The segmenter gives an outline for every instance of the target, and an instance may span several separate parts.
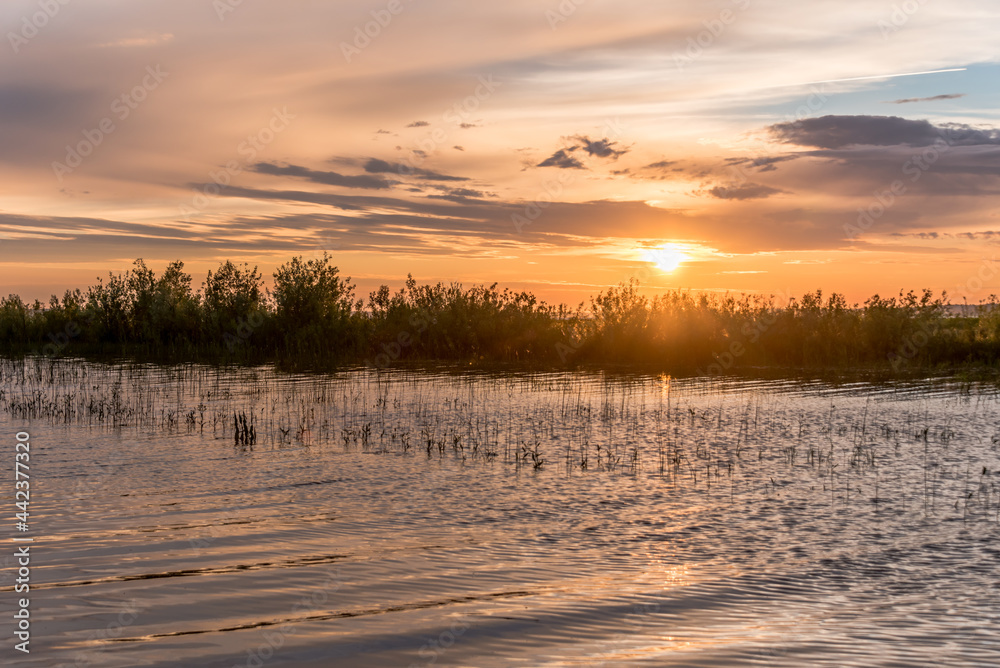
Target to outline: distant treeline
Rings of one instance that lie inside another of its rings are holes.
[[[139,258],[128,271],[102,279],[85,291],[75,290],[29,306],[14,294],[0,301],[0,345],[9,354],[32,353],[49,356],[105,354],[244,363],[277,362],[287,366],[316,367],[361,363],[385,368],[399,363],[435,360],[479,364],[510,363],[540,366],[581,365],[623,365],[674,372],[722,373],[748,367],[912,369],[996,364],[1000,359],[1000,312],[995,299],[964,318],[950,314],[945,294],[906,292],[887,299],[874,295],[862,305],[849,305],[842,295],[817,292],[779,304],[774,297],[695,294],[678,290],[650,298],[639,293],[635,281],[612,287],[575,308],[545,304],[531,294],[489,286],[419,285],[409,276],[405,287],[394,293],[385,285],[363,300],[325,255],[322,259],[295,258],[278,268],[269,291],[256,267],[226,261],[196,291],[181,261],[172,262],[159,277]]]

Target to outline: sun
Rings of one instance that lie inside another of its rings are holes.
[[[669,273],[675,271],[686,261],[690,260],[691,258],[680,245],[668,243],[659,247],[644,250],[643,255],[643,260],[653,263],[659,270]]]

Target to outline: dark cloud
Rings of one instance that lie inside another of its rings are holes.
[[[679,178],[686,171],[679,161],[663,159],[634,169],[628,169],[628,168],[611,172],[616,175],[629,175],[631,178],[639,180],[651,180],[660,181]]]
[[[409,255],[482,257],[537,249],[598,248],[605,246],[609,237],[637,242],[669,237],[708,240],[723,252],[754,252],[805,249],[829,249],[863,245],[864,240],[844,241],[843,225],[857,216],[853,203],[838,211],[827,207],[815,211],[799,208],[758,209],[754,225],[745,225],[746,205],[736,202],[708,214],[664,209],[639,201],[552,202],[537,219],[517,231],[511,217],[524,214],[526,202],[500,199],[484,191],[440,186],[440,195],[413,198],[378,194],[347,195],[298,191],[275,191],[228,186],[219,195],[261,201],[300,202],[331,208],[286,215],[242,215],[223,220],[208,219],[195,226],[124,222],[100,219],[0,215],[0,233],[14,237],[4,241],[12,255],[32,259],[70,259],[84,247],[96,258],[147,257],[154,239],[158,258],[210,258],[242,251],[282,251],[292,255],[313,249],[319,231],[335,229],[341,250],[397,252]],[[921,214],[896,206],[877,222],[883,233],[941,230],[941,219],[932,216],[921,226]],[[16,238],[22,232],[31,232],[32,238]]]
[[[576,150],[572,148],[570,149],[560,149],[551,156],[537,165],[537,167],[557,167],[563,169],[585,169],[585,166],[575,156],[571,155],[571,151]]]
[[[607,139],[591,140],[589,137],[580,135],[573,138],[580,142],[578,147],[591,156],[596,157],[616,159],[628,152],[629,148],[616,148],[617,142]]]
[[[739,158],[731,158],[726,160],[727,164],[734,165],[745,165],[750,168],[754,168],[757,172],[768,172],[777,170],[775,165],[778,163],[797,159],[800,155],[792,154],[794,155],[772,156],[760,156],[751,158],[747,157]]]
[[[191,235],[191,231],[170,225],[160,225],[148,223],[135,223],[83,217],[62,217],[40,216],[0,213],[0,230],[16,233],[30,232],[43,238],[70,240],[97,233],[131,237],[148,242],[153,239],[185,238]],[[16,239],[4,239],[5,245]]]
[[[468,181],[468,177],[462,177],[443,174],[424,169],[418,168],[402,163],[394,163],[375,158],[369,158],[364,165],[364,170],[369,173],[386,174],[390,173],[402,176],[417,176],[420,180],[435,181]]]
[[[592,157],[607,158],[614,160],[628,152],[629,148],[620,146],[617,142],[609,139],[603,139],[593,140],[584,135],[578,135],[569,138],[573,143],[557,151],[547,159],[535,166],[538,167],[556,167],[564,169],[586,169],[585,165],[576,157],[572,154],[577,151],[581,151]]]
[[[915,238],[937,240],[941,235],[937,232],[904,233],[893,232],[888,236],[904,238]]]
[[[462,129],[467,129],[479,127],[481,126],[475,123],[474,123],[462,122],[459,127]]]
[[[983,239],[991,240],[996,238],[1000,238],[1000,231],[987,230],[987,231],[957,233],[955,236],[972,240]]]
[[[430,123],[426,121],[416,121],[411,123],[406,126],[408,128],[415,128],[426,127],[430,125]]]
[[[855,209],[811,211],[798,209],[761,212],[755,225],[745,225],[746,211],[735,203],[732,210],[709,214],[699,214],[656,207],[640,201],[552,202],[542,215],[518,231],[511,216],[524,216],[526,201],[482,200],[455,194],[411,200],[386,196],[342,195],[291,191],[270,191],[230,186],[222,189],[222,196],[271,201],[307,202],[353,212],[339,223],[352,226],[377,248],[382,234],[399,234],[403,228],[436,253],[445,248],[465,253],[469,246],[455,247],[454,239],[458,236],[482,245],[504,239],[511,243],[529,243],[534,250],[541,245],[556,247],[603,245],[609,237],[634,240],[673,238],[708,239],[723,252],[751,252],[806,249],[828,249],[845,247],[843,225],[857,217]],[[879,226],[895,231],[911,224],[920,215],[894,208],[880,219]],[[612,230],[608,221],[617,221]]]
[[[656,162],[648,164],[642,168],[646,170],[660,171],[672,167],[677,164],[677,161],[667,160],[661,160]]]
[[[445,189],[441,194],[429,195],[431,199],[440,199],[460,203],[469,203],[480,202],[485,198],[489,196],[486,192],[478,190],[465,188],[456,188],[452,189]]]
[[[717,186],[707,190],[708,194],[715,198],[729,200],[742,200],[763,199],[782,192],[781,190],[766,185],[749,182],[748,183],[738,184],[727,186]]]
[[[982,130],[961,124],[946,124],[936,126],[925,120],[913,120],[892,116],[873,116],[865,115],[843,116],[828,115],[823,117],[802,119],[768,126],[768,131],[779,142],[826,149],[834,149],[859,145],[890,146],[900,145],[927,146],[944,141],[953,146],[962,146],[1000,144],[1000,133],[996,129]]]
[[[386,189],[391,187],[391,183],[382,178],[365,175],[352,176],[330,171],[319,171],[296,165],[279,166],[272,163],[261,162],[255,164],[251,167],[255,172],[278,176],[288,176],[308,179],[310,181],[320,184],[365,189]]]
[[[795,192],[838,193],[844,196],[869,196],[874,190],[882,190],[897,180],[906,186],[906,198],[925,196],[948,197],[995,197],[1000,191],[1000,146],[991,145],[955,146],[941,144],[929,147],[913,147],[903,146],[883,147],[863,146],[832,150],[818,150],[801,153],[797,169],[780,172],[768,182]]]
[[[899,99],[887,102],[890,104],[901,104],[925,102],[934,101],[956,99],[964,97],[966,94],[942,94],[929,97],[913,98]]]

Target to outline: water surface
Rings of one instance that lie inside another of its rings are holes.
[[[1000,489],[996,390],[935,380],[884,385],[557,374],[506,375],[355,371],[326,375],[286,375],[266,369],[222,369],[39,361],[1,361],[0,420],[9,445],[18,429],[32,435],[32,652],[18,666],[883,666],[1000,665]],[[255,443],[234,440],[234,412],[254,424]],[[1,585],[12,602],[13,573],[7,556]],[[12,444],[3,464],[12,480]],[[3,496],[12,508],[12,485]]]

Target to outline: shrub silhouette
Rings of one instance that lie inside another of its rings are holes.
[[[256,266],[250,269],[248,264],[237,265],[227,259],[215,272],[209,271],[202,290],[203,313],[208,329],[208,336],[216,339],[225,334],[232,335],[253,320],[262,317],[267,308],[263,279]]]
[[[341,352],[354,351],[355,330],[352,326],[352,312],[356,307],[360,312],[362,303],[354,304],[354,286],[350,284],[350,279],[341,279],[337,267],[330,265],[329,255],[325,253],[323,258],[305,261],[299,256],[278,268],[274,275],[274,287],[273,296],[277,321],[281,326],[288,352],[301,355],[324,351],[331,345],[339,347]]]
[[[325,255],[320,259],[293,258],[274,271],[272,292],[267,291],[258,268],[226,261],[209,273],[197,293],[182,261],[171,262],[159,277],[140,258],[126,271],[101,278],[85,291],[75,290],[29,306],[16,294],[0,300],[0,344],[7,353],[84,354],[107,352],[256,363],[271,360],[290,365],[317,366],[367,360],[381,367],[405,359],[544,364],[625,364],[660,369],[725,371],[754,366],[902,368],[996,363],[1000,358],[1000,306],[995,298],[960,317],[951,314],[945,293],[904,291],[888,299],[875,294],[862,305],[850,305],[842,295],[816,291],[778,306],[773,296],[696,294],[676,290],[652,297],[641,294],[635,280],[610,287],[591,298],[589,308],[548,305],[530,293],[482,285],[466,288],[459,284],[419,285],[411,275],[396,293],[384,285],[369,294],[367,301],[355,298],[355,287]]]

